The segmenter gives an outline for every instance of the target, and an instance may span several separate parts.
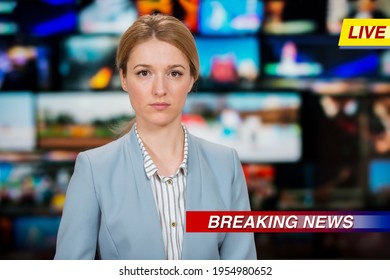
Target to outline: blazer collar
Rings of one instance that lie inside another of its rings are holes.
[[[186,210],[194,210],[199,209],[201,199],[202,191],[201,185],[202,173],[202,167],[200,163],[200,160],[198,148],[195,137],[188,132],[188,151],[187,174],[187,181],[186,204]],[[143,167],[143,156],[139,147],[136,134],[134,126],[127,135],[128,141],[130,147],[131,157],[135,160],[131,161],[134,162],[133,167],[137,175],[144,174],[141,176],[136,176],[140,185],[144,185],[149,183],[147,180],[147,176]],[[155,203],[154,201],[152,192],[150,192],[153,203]]]
[[[148,222],[153,223],[153,233],[158,246],[155,246],[156,254],[156,259],[165,259],[164,245],[162,235],[162,231],[158,211],[154,200],[152,191],[143,166],[143,158],[137,139],[134,126],[127,135],[127,140],[129,149],[129,153],[131,153],[131,163],[135,177],[137,191],[139,195],[139,199],[145,203],[140,203],[146,208],[140,210],[150,212]],[[186,198],[186,210],[200,210],[201,208],[202,186],[204,186],[204,179],[202,175],[203,172],[199,153],[199,148],[195,137],[188,133],[188,152]],[[190,245],[196,238],[194,235],[184,232],[183,244],[182,259],[188,259],[193,258],[192,253],[189,251]]]

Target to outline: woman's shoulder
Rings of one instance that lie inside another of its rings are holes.
[[[213,142],[207,140],[190,134],[190,138],[192,143],[193,143],[197,146],[199,151],[208,157],[218,159],[228,157],[226,158],[230,158],[236,154],[236,150],[234,148],[220,144]]]
[[[94,148],[86,150],[80,153],[87,155],[87,157],[91,160],[95,160],[95,159],[100,161],[104,160],[108,160],[109,158],[113,158],[117,157],[118,153],[124,152],[123,151],[124,143],[125,143],[127,136],[128,135],[125,135],[108,143],[104,145]]]

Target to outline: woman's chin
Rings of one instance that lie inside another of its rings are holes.
[[[156,126],[158,126],[162,127],[167,126],[171,124],[175,123],[175,121],[174,119],[163,116],[158,116],[149,120],[149,124]],[[179,121],[178,123],[180,123]]]

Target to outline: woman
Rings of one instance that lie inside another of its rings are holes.
[[[127,92],[136,115],[136,121],[122,137],[104,146],[80,153],[76,161],[75,169],[67,191],[67,197],[59,230],[55,259],[94,259],[96,251],[100,258],[107,259],[256,259],[253,233],[185,233],[185,210],[249,210],[249,199],[245,181],[237,153],[232,149],[207,142],[189,134],[181,122],[182,111],[186,98],[199,74],[199,60],[193,36],[183,23],[173,17],[160,15],[142,16],[123,34],[117,52],[117,63],[123,89]]]

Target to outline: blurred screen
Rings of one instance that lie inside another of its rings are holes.
[[[89,93],[65,92],[60,94],[52,93],[40,93],[37,97],[37,112],[38,144],[40,148],[58,148],[75,149],[96,147],[108,143],[114,139],[115,135],[111,128],[121,122],[130,119],[134,115],[127,94],[121,92]]]
[[[275,167],[271,165],[260,164],[256,163],[250,163],[248,164],[243,164],[243,170],[247,185],[250,199],[251,209],[253,211],[268,210],[276,208],[277,204],[276,200],[277,192],[275,182]]]
[[[19,217],[15,219],[13,224],[14,240],[15,244],[14,245],[16,249],[29,250],[51,250],[55,249],[58,230],[60,222],[60,217],[44,217],[46,216],[39,217],[37,216],[33,217]]]
[[[264,2],[264,19],[262,31],[267,34],[293,34],[324,33],[325,23],[326,0],[319,0],[315,1],[307,0],[294,1],[280,0],[268,0]]]
[[[260,68],[259,43],[257,39],[253,37],[216,38],[197,37],[196,42],[200,58],[200,84],[206,86],[220,86],[224,85],[233,86],[244,88],[253,86],[260,74]]]
[[[17,5],[17,0],[2,0],[4,1],[0,1],[0,36],[3,35],[12,35],[16,34],[19,30],[19,27],[14,15],[14,12]]]
[[[201,2],[200,11],[200,28],[199,33],[207,35],[232,35],[250,33],[255,33],[260,29],[263,17],[263,2],[258,0],[249,0],[241,1],[239,6],[235,1],[211,0],[206,0]]]
[[[390,77],[390,50],[386,50],[382,52],[381,58],[380,73],[382,77]]]
[[[63,90],[117,90],[121,89],[119,73],[115,70],[115,58],[117,46],[119,42],[119,37],[115,36],[107,36],[82,35],[78,36],[72,36],[65,39],[62,44],[59,69],[62,83],[61,88]]]
[[[369,167],[369,189],[371,193],[375,193],[377,194],[382,192],[386,190],[386,188],[388,192],[390,189],[390,160],[384,159],[378,159],[370,162]]]
[[[23,43],[13,42],[6,40],[2,40],[0,43],[0,90],[45,90],[50,89],[52,83],[50,59],[51,59],[51,52],[49,48],[39,43]]]
[[[140,16],[150,14],[156,13],[160,13],[168,15],[172,15],[180,20],[193,32],[197,32],[199,27],[198,18],[199,2],[202,2],[204,0],[136,0],[138,12]]]
[[[37,208],[44,209],[52,214],[60,214],[63,209],[65,198],[65,193],[73,171],[76,155],[70,160],[66,161],[62,158],[59,164],[52,164],[56,161],[46,156],[36,159],[20,159],[14,160],[9,158],[5,158],[0,159],[0,209],[7,211],[14,211],[18,209],[22,209],[26,212],[32,211]]]
[[[81,33],[88,34],[94,33],[109,34],[121,34],[138,18],[138,12],[134,3],[130,0],[94,0],[90,1],[81,1],[78,14],[78,29]]]
[[[188,96],[183,113],[183,121],[191,133],[207,140],[235,148],[243,162],[294,162],[299,160],[301,156],[301,128],[299,122],[299,110],[301,103],[299,95],[292,93],[284,93],[280,94],[264,92],[250,93],[237,92],[223,95],[218,95],[209,93],[198,93]]]
[[[42,37],[67,34],[76,31],[77,23],[77,19],[76,8],[77,0],[39,0],[35,1],[18,1],[14,11],[14,18],[18,25],[18,33],[22,33],[28,35],[38,36]]]
[[[389,1],[383,0],[328,0],[327,8],[326,25],[327,32],[331,34],[340,34],[342,22],[344,18],[387,18],[389,14],[390,9],[390,5]]]
[[[264,62],[263,63],[264,68],[263,72],[265,76],[274,77],[303,78],[376,78],[380,71],[380,51],[376,50],[342,50],[338,48],[337,37],[307,35],[305,36],[275,36],[269,37],[262,41]]]
[[[335,209],[357,208],[362,206],[363,202],[359,193],[366,184],[364,176],[364,172],[365,168],[364,161],[360,160],[364,151],[361,150],[362,140],[361,135],[366,135],[362,121],[361,115],[366,105],[364,97],[348,94],[339,94],[311,95],[307,96],[305,118],[303,123],[304,131],[305,154],[306,162],[311,163],[312,174],[309,176],[313,191],[313,203],[318,207],[331,207]]]
[[[52,169],[43,167],[37,162],[14,162],[2,161],[0,164],[0,169],[1,173],[0,178],[1,191],[0,200],[0,205],[5,206],[37,206],[41,205],[50,206],[52,197],[57,193],[64,193],[66,187],[62,184],[57,184],[56,173],[51,174]],[[67,174],[66,185],[68,182],[71,174],[71,170],[67,170]]]
[[[310,111],[307,113],[316,120],[316,125],[311,122],[307,122],[308,129],[313,132],[310,136],[311,141],[317,145],[313,147],[316,158],[316,161],[320,161],[335,163],[354,163],[359,157],[359,136],[362,132],[360,123],[359,116],[365,106],[365,99],[350,95],[326,95],[322,96],[313,96],[310,100]],[[326,137],[331,135],[333,137]]]
[[[13,151],[30,151],[34,149],[36,144],[35,111],[34,97],[30,92],[14,92],[10,93],[2,92],[0,94],[0,150]]]
[[[368,142],[370,149],[371,153],[375,156],[390,156],[390,97],[387,95],[382,96],[378,95],[379,96],[371,97],[368,108],[369,114],[369,126],[367,134]]]
[[[374,159],[369,162],[368,171],[368,192],[370,199],[371,207],[375,209],[389,209],[390,205],[390,174],[389,170],[390,166],[390,159],[379,159]]]

